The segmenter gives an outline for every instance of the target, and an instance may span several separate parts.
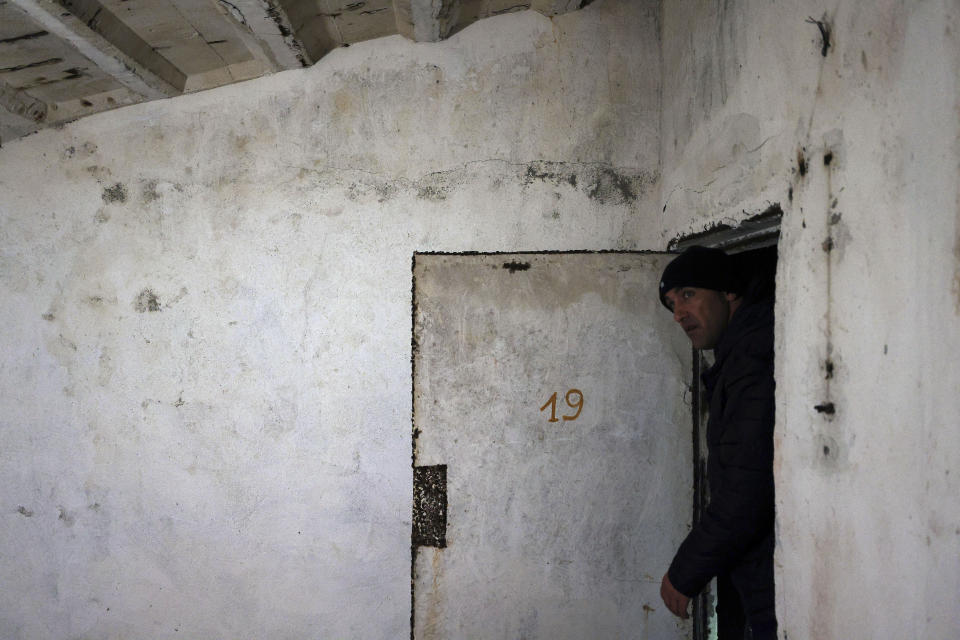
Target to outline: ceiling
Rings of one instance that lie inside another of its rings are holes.
[[[43,128],[120,106],[212,88],[291,68],[310,66],[334,48],[397,33],[417,41],[439,41],[481,18],[530,9],[552,16],[578,9],[591,0],[0,0],[0,144]]]

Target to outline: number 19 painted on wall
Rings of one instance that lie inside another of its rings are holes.
[[[561,416],[564,421],[569,421],[576,420],[579,416],[583,408],[584,398],[583,393],[578,389],[569,389],[565,395],[565,401],[568,406],[577,411],[572,415],[563,415]],[[541,413],[548,407],[550,407],[550,417],[548,422],[559,422],[556,414],[557,396],[558,395],[555,391],[540,409]],[[570,399],[575,396],[575,400]]]

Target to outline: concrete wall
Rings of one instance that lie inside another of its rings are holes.
[[[960,425],[960,136],[960,90],[960,13],[956,2],[841,1],[822,5],[752,1],[712,3],[685,0],[663,4],[662,239],[743,218],[778,202],[785,211],[778,272],[777,573],[778,607],[783,638],[949,638],[960,628]],[[811,18],[831,29],[828,48]]]
[[[601,1],[554,21],[531,13],[480,22],[444,43],[418,46],[396,37],[338,50],[317,66],[215,91],[118,110],[24,139],[0,149],[0,345],[0,442],[0,635],[6,638],[245,637],[404,638],[409,628],[410,438],[410,258],[413,251],[662,248],[671,238],[780,205],[785,214],[778,279],[778,598],[784,638],[951,637],[960,624],[954,604],[960,599],[960,446],[960,215],[957,70],[960,66],[960,27],[956,2],[840,1],[824,7],[750,1],[648,3]],[[819,28],[808,17],[831,28],[825,56]]]
[[[401,638],[410,634],[411,258],[414,251],[635,248],[658,244],[659,58],[657,3],[603,1],[554,20],[529,12],[483,21],[440,44],[418,45],[396,37],[339,49],[315,66],[213,91],[117,110],[26,138],[0,148],[0,399],[0,583],[0,636],[6,639],[79,638]]]

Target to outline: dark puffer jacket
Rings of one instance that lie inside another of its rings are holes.
[[[709,400],[709,416],[707,430],[710,501],[700,520],[682,543],[671,564],[668,574],[675,589],[688,596],[693,597],[716,575],[729,574],[748,613],[773,608],[773,531],[774,509],[773,457],[774,401],[773,355],[773,313],[772,302],[743,303],[734,314],[715,350],[716,363],[702,375]]]

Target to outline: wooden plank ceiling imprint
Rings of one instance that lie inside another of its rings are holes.
[[[336,47],[394,34],[420,41],[438,41],[480,19],[495,15],[531,9],[550,16],[578,9],[585,0],[281,0],[0,0],[0,144],[47,126],[102,111],[157,98],[208,89],[312,63]]]

